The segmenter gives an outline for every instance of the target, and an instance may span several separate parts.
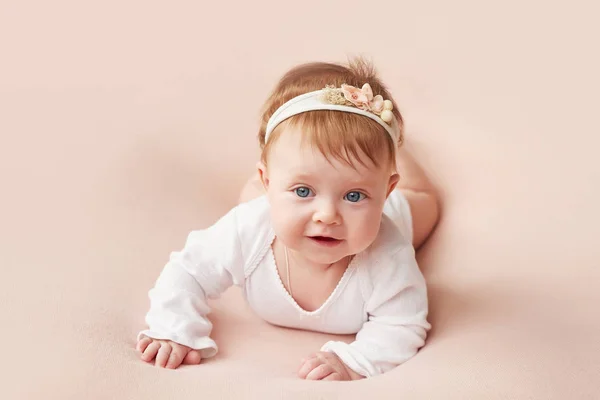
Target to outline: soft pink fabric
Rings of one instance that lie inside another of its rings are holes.
[[[355,9],[342,2],[307,1],[297,6],[274,0],[247,2],[152,2],[108,0],[104,2],[4,2],[0,7],[0,177],[2,192],[0,212],[0,342],[2,346],[0,398],[7,399],[315,398],[474,399],[594,399],[600,394],[600,245],[600,183],[598,103],[600,65],[596,50],[599,33],[594,2],[551,3],[529,0],[497,3],[466,1],[386,1]],[[181,248],[189,230],[206,226],[235,204],[238,193],[259,157],[255,137],[261,104],[280,75],[293,64],[311,60],[344,60],[347,52],[371,55],[394,95],[406,121],[408,143],[442,190],[444,211],[439,228],[418,257],[430,287],[432,333],[425,348],[412,360],[385,376],[354,383],[305,382],[294,377],[301,358],[320,347],[330,336],[272,327],[252,316],[235,289],[214,305],[215,336],[222,352],[205,364],[169,372],[140,362],[133,343],[148,306],[147,293],[172,250]],[[379,39],[352,28],[368,18]]]

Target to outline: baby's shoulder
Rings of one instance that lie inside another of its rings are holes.
[[[415,257],[415,252],[410,238],[388,217],[384,213],[381,223],[378,235],[374,242],[363,252],[360,254],[359,275],[366,285],[370,287],[385,283],[396,276],[404,274],[406,269],[418,268]]]
[[[237,232],[242,248],[242,250],[249,265],[253,265],[255,261],[270,245],[274,235],[271,222],[270,207],[268,200],[265,195],[260,197],[238,205],[234,208],[236,219]]]
[[[410,236],[409,232],[404,232],[390,217],[383,213],[380,225],[379,231],[375,240],[367,250],[367,255],[376,259],[385,260],[390,260],[397,257],[397,253],[408,248],[412,248],[412,239]]]
[[[240,227],[251,227],[261,225],[270,226],[270,206],[266,194],[252,200],[239,204],[234,208],[236,215],[237,222]]]

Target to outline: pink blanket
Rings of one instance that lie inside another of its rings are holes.
[[[600,33],[591,3],[556,6],[531,0],[497,3],[455,1],[366,3],[355,9],[346,2],[305,1],[295,7],[282,1],[161,3],[110,0],[103,2],[14,2],[0,6],[0,178],[2,193],[0,208],[0,341],[2,348],[0,399],[93,399],[248,398],[321,399],[592,399],[600,397],[600,250],[600,181],[598,103],[600,64],[595,50]],[[140,361],[133,346],[149,303],[146,295],[172,250],[180,249],[188,232],[208,225],[235,204],[239,190],[253,170],[258,153],[255,138],[260,107],[278,76],[295,63],[313,60],[344,60],[345,52],[370,54],[399,102],[407,124],[408,145],[443,192],[443,216],[437,231],[418,256],[429,285],[433,331],[419,355],[386,375],[357,382],[305,382],[295,376],[301,358],[318,349],[329,337],[321,334],[277,328],[256,319],[234,288],[214,304],[215,337],[221,350],[218,356],[198,366],[163,371]]]

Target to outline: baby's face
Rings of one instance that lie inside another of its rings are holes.
[[[267,170],[261,169],[271,207],[273,227],[278,238],[288,247],[315,263],[329,264],[364,250],[375,240],[379,230],[385,200],[397,181],[397,174],[391,177],[387,164],[376,168],[366,156],[362,157],[366,166],[357,161],[353,167],[332,157],[328,160],[316,149],[307,144],[301,145],[301,133],[287,127],[270,151]]]

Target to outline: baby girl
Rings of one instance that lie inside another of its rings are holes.
[[[256,177],[250,180],[242,192],[241,203],[210,227],[190,233],[183,249],[173,253],[150,293],[151,307],[145,319],[149,328],[139,333],[137,347],[143,359],[161,367],[176,368],[182,364],[195,364],[217,353],[217,345],[210,336],[212,325],[208,318],[207,298],[215,298],[232,285],[240,286],[248,303],[259,317],[275,325],[335,334],[356,334],[354,342],[329,341],[317,352],[302,360],[298,373],[302,379],[323,380],[355,380],[384,373],[413,357],[424,344],[430,325],[427,321],[428,307],[426,285],[415,259],[415,250],[429,236],[438,218],[438,204],[434,189],[418,165],[401,147],[403,140],[402,117],[393,99],[368,63],[358,58],[347,66],[325,63],[312,63],[295,67],[281,79],[265,105],[259,137],[262,154]]]

